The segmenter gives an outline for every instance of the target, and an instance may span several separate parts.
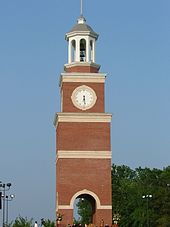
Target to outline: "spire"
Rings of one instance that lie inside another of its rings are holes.
[[[83,16],[83,0],[80,0],[80,16],[77,21],[79,25],[80,24],[85,24],[86,22],[86,20]]]
[[[80,4],[80,17],[83,17],[83,0],[79,0],[81,1]]]

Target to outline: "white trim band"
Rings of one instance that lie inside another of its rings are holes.
[[[70,158],[74,158],[72,159],[77,158],[75,159],[80,158],[86,158],[90,159],[88,158],[95,159],[111,159],[111,151],[72,151],[58,150],[57,153],[57,159],[64,158],[68,159]]]
[[[71,62],[64,64],[64,68],[68,69],[66,68],[79,67],[83,67],[81,66],[86,67],[91,67],[95,68],[100,69],[100,65],[95,63],[94,61],[87,62],[73,61],[75,62]],[[75,73],[77,73],[76,71]],[[81,73],[80,71],[79,73]]]
[[[57,127],[58,123],[61,122],[92,122],[97,123],[95,122],[105,123],[109,123],[111,122],[112,114],[104,113],[56,113],[54,121],[54,126]]]
[[[60,77],[59,87],[60,86],[61,88],[62,83],[65,82],[76,82],[80,83],[78,82],[95,83],[105,83],[106,74],[94,73],[62,73]]]
[[[112,210],[112,206],[110,205],[100,205],[97,209],[111,210]],[[74,209],[69,205],[58,205],[58,210],[61,210],[64,209],[62,210],[67,209]]]

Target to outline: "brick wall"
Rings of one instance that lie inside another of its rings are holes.
[[[101,113],[99,112],[104,112],[104,83],[63,83],[62,87],[63,95],[62,99],[63,101],[63,112],[96,112]],[[90,87],[96,92],[97,98],[96,104],[90,109],[83,111],[75,107],[72,102],[71,97],[72,93],[76,87],[80,86],[82,85],[86,85]]]

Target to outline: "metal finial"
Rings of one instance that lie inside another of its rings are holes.
[[[80,13],[81,17],[83,14],[83,0],[81,0]]]
[[[80,24],[85,24],[86,21],[84,17],[83,16],[83,0],[80,0],[80,14],[81,12],[80,16],[77,21],[79,25]]]

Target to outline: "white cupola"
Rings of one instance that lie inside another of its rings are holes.
[[[76,25],[72,28],[70,32],[67,33],[65,37],[68,42],[68,64],[76,63],[95,63],[95,43],[98,37],[98,34],[95,32],[93,30],[90,26],[86,24],[86,22],[85,18],[81,15],[78,20]]]

